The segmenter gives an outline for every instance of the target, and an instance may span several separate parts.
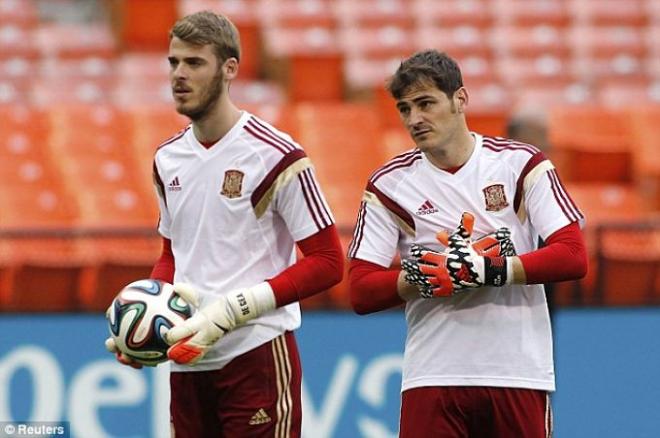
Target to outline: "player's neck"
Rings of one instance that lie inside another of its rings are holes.
[[[215,142],[224,137],[240,119],[241,115],[241,111],[226,97],[221,97],[214,109],[205,117],[193,122],[193,131],[196,138],[199,142],[204,143]]]
[[[465,129],[460,131],[459,134],[446,145],[438,149],[425,152],[426,157],[434,166],[444,170],[451,169],[457,169],[465,165],[471,156],[474,150],[476,140],[466,127]]]

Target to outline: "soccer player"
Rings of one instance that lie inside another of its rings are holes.
[[[259,118],[234,106],[229,95],[229,86],[238,73],[241,56],[238,31],[228,18],[211,12],[199,12],[180,19],[170,31],[169,57],[171,86],[177,111],[189,117],[193,123],[163,144],[156,152],[153,168],[160,207],[159,231],[163,238],[163,253],[154,268],[151,277],[174,283],[178,293],[200,309],[189,319],[168,331],[169,356],[174,362],[170,378],[172,423],[176,437],[252,436],[299,437],[301,432],[301,367],[293,332],[300,324],[299,300],[322,291],[342,280],[343,254],[332,215],[317,182],[311,162],[301,147],[290,137]],[[140,367],[118,352],[119,361]],[[305,257],[296,261],[296,244]]]
[[[465,114],[469,98],[456,62],[445,54],[430,50],[419,52],[402,62],[388,84],[402,121],[417,147],[396,157],[374,172],[368,181],[349,250],[352,305],[357,313],[366,314],[404,304],[408,329],[403,365],[400,437],[546,437],[550,433],[551,421],[548,393],[555,389],[550,323],[542,283],[575,279],[585,276],[587,264],[586,251],[580,229],[585,219],[561,183],[551,162],[534,146],[468,131]],[[398,251],[404,270],[391,266]],[[537,249],[538,235],[548,242],[545,248]]]

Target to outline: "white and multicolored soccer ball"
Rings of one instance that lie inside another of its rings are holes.
[[[131,358],[143,364],[154,365],[167,361],[167,350],[169,346],[165,340],[165,333],[172,327],[188,318],[192,315],[192,307],[178,295],[171,284],[159,280],[147,279],[133,282],[126,286],[119,292],[106,312],[106,318],[108,322],[111,336],[114,340],[118,349]]]

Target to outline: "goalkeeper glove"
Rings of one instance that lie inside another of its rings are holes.
[[[192,317],[173,327],[166,333],[166,340],[171,346],[168,350],[168,357],[177,363],[192,365],[201,360],[211,347],[228,332],[263,313],[276,308],[275,297],[269,283],[264,282],[250,288],[239,289],[230,292],[225,296],[221,296],[212,303],[197,311]],[[194,307],[199,308],[199,297],[195,290],[187,284],[178,283],[173,286],[176,292],[186,301]]]
[[[505,226],[473,243],[469,240],[473,232],[474,218],[470,213],[464,213],[457,229],[452,235],[442,232],[438,233],[437,238],[441,244],[448,246],[443,254],[415,244],[411,249],[412,260],[403,260],[402,266],[406,272],[405,278],[407,282],[418,286],[422,297],[427,298],[442,296],[450,296],[459,291],[470,288],[478,288],[486,285],[493,286],[503,286],[507,280],[507,266],[505,256],[515,256],[515,249],[510,238],[510,232]]]

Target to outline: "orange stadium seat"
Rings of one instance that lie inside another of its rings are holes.
[[[335,30],[321,27],[297,28],[292,29],[277,27],[271,27],[265,31],[265,49],[268,60],[268,74],[286,85],[289,100],[293,101],[320,100],[340,100],[343,96],[343,79],[342,75],[343,57],[339,50]]]
[[[310,1],[302,2],[295,0],[275,0],[277,1],[262,2],[259,11],[262,26],[267,29],[274,26],[276,27],[290,29],[298,29],[321,28],[332,29],[336,28],[338,24],[336,15],[333,6],[331,2],[315,1]]]
[[[169,44],[165,36],[177,18],[177,0],[142,0],[138,1],[122,0],[114,0],[109,3],[111,10],[122,46],[130,50],[165,50]]]
[[[133,126],[127,114],[113,107],[64,106],[51,109],[50,116],[54,128],[50,141],[50,147],[55,155],[71,191],[76,193],[80,214],[76,224],[86,231],[76,240],[85,261],[85,268],[80,278],[80,288],[79,297],[84,310],[103,310],[107,305],[108,294],[118,292],[115,286],[129,283],[117,267],[124,266],[128,272],[148,273],[158,253],[158,241],[154,232],[158,216],[157,207],[150,176],[151,160],[138,164],[138,155],[133,149]],[[138,170],[141,165],[147,170],[142,172]]]
[[[0,0],[0,23],[13,25],[26,28],[33,27],[38,24],[39,18],[37,4],[33,2],[14,0]]]
[[[567,84],[576,80],[572,64],[570,59],[548,54],[535,57],[526,58],[520,57],[501,57],[496,62],[496,68],[501,82],[513,88],[531,88],[539,86],[545,86],[548,84]]]
[[[646,200],[655,210],[660,210],[660,156],[658,152],[660,148],[660,106],[652,105],[643,106],[631,111],[630,115],[633,164],[635,178]]]
[[[399,26],[390,25],[365,29],[353,28],[347,28],[340,30],[339,34],[341,47],[347,57],[367,57],[373,59],[386,59],[394,57],[398,57],[402,59],[413,53],[416,49],[416,42],[411,37],[411,32],[405,28]]]
[[[301,144],[314,163],[317,176],[328,201],[331,207],[340,231],[352,229],[367,180],[370,174],[386,160],[383,154],[381,130],[378,116],[369,105],[341,103],[325,103],[323,104],[299,104],[294,107],[292,121],[297,127],[295,140]]]
[[[571,45],[577,53],[583,56],[589,56],[597,58],[610,58],[617,55],[624,54],[636,57],[641,57],[646,54],[647,48],[644,37],[644,32],[636,27],[626,27],[620,26],[602,27],[576,26],[567,34]]]
[[[583,231],[585,236],[589,257],[589,271],[586,278],[576,283],[563,283],[558,285],[555,295],[558,304],[596,304],[598,300],[596,285],[596,280],[600,270],[598,255],[599,246],[597,231],[600,227],[612,222],[627,223],[633,223],[645,219],[649,215],[651,210],[649,206],[644,200],[638,190],[632,185],[591,183],[568,183],[566,188],[570,196],[586,217],[586,226]],[[579,297],[575,297],[576,288],[580,293]]]
[[[433,47],[461,60],[469,58],[484,58],[489,59],[493,57],[493,51],[491,46],[482,42],[487,38],[488,32],[480,27],[463,25],[450,27],[439,25],[427,25],[418,27],[414,35],[415,41],[418,48]]]
[[[597,182],[629,182],[632,178],[632,159],[629,126],[626,112],[587,106],[565,107],[552,109],[549,116],[548,129],[554,156],[561,165],[561,169],[565,179],[570,181]]]
[[[33,60],[38,58],[40,54],[38,49],[34,30],[22,27],[15,24],[6,23],[0,20],[0,43],[2,47],[0,54],[0,59],[23,58]]]
[[[633,224],[613,225],[605,225],[599,228],[597,232],[598,245],[598,263],[599,267],[596,282],[596,286],[603,304],[614,306],[647,305],[660,305],[660,222],[656,220],[651,222],[642,222]]]
[[[480,0],[444,0],[442,3],[435,0],[422,0],[414,3],[412,7],[417,21],[426,25],[436,25],[442,27],[459,27],[466,26],[485,29],[492,25],[494,18],[488,1]]]
[[[490,37],[493,44],[498,50],[515,58],[531,58],[554,57],[560,59],[565,59],[571,55],[571,49],[563,29],[546,26],[540,26],[528,28],[524,27],[518,27],[510,26],[499,26],[492,28]]]
[[[11,188],[0,193],[0,201],[3,207],[0,217],[0,271],[0,308],[12,311],[64,311],[76,308],[77,280],[81,270],[81,259],[75,242],[66,234],[78,216],[77,205],[62,183],[62,176],[48,159],[34,160],[34,156],[29,158],[5,156],[0,161],[0,170],[11,182]]]
[[[535,84],[534,86],[522,87],[513,90],[513,95],[518,107],[523,108],[529,107],[534,108],[550,108],[564,106],[583,106],[588,102],[592,102],[595,98],[595,92],[592,87],[578,82],[559,82],[549,81],[544,84]]]
[[[542,26],[558,28],[563,28],[570,25],[571,17],[564,1],[538,1],[516,0],[498,0],[493,3],[493,12],[502,24],[510,25],[516,27],[531,27]]]
[[[410,30],[415,26],[415,17],[412,9],[407,2],[400,0],[389,0],[385,1],[377,0],[365,0],[357,2],[352,0],[339,0],[335,2],[337,15],[343,28],[353,27],[367,30],[371,28],[380,28],[389,26],[393,26]]]
[[[649,17],[646,11],[644,0],[627,0],[624,2],[617,0],[569,0],[568,5],[569,11],[576,21],[599,25],[612,25],[619,26],[624,25],[639,26],[643,26],[648,23]]]
[[[41,24],[35,31],[36,45],[43,56],[72,59],[86,58],[91,56],[101,58],[113,58],[117,53],[117,45],[110,28],[101,24],[74,24],[70,23],[64,24],[54,23],[56,24]]]

